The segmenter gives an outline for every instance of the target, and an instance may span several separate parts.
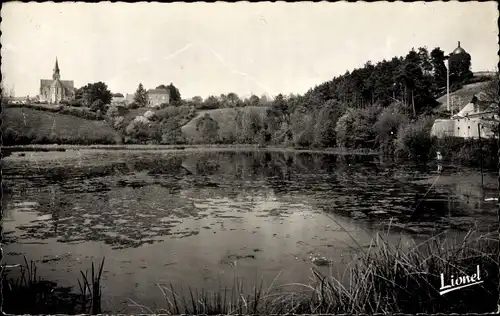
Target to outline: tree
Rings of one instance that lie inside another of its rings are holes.
[[[261,130],[263,127],[262,120],[260,116],[257,112],[253,111],[246,111],[244,112],[238,109],[237,108],[236,123],[236,135],[238,142],[243,143],[258,143],[260,139],[261,134]]]
[[[337,101],[333,100],[329,100],[321,107],[318,113],[315,129],[315,143],[322,147],[334,147],[336,143],[336,137],[335,128],[338,120],[342,114],[342,107]]]
[[[134,96],[134,103],[138,105],[140,107],[144,107],[147,105],[148,101],[147,91],[144,88],[141,82],[139,84]]]
[[[295,145],[306,147],[311,146],[314,142],[314,114],[305,107],[301,106],[296,108],[294,112],[290,116],[290,126],[289,131],[291,131],[292,138]]]
[[[289,121],[289,115],[290,115],[286,100],[285,100],[283,95],[281,93],[276,96],[276,97],[273,102],[272,107],[275,112],[281,116],[284,121],[287,122]]]
[[[107,85],[103,82],[99,82],[95,83],[90,83],[83,87],[82,87],[76,91],[76,99],[81,99],[86,107],[90,107],[94,102],[98,100],[102,101],[102,103],[106,105],[111,103],[112,95],[111,91],[108,89]]]
[[[394,147],[397,134],[400,128],[407,125],[409,121],[407,114],[398,106],[399,105],[395,103],[390,106],[382,110],[374,126],[374,129],[376,136],[375,140],[382,152],[386,153],[390,153],[394,152]]]
[[[259,100],[259,105],[263,106],[267,106],[269,105],[269,101],[267,96],[264,94],[262,95],[261,96]]]
[[[178,88],[176,88],[171,82],[167,87],[169,91],[170,95],[170,99],[172,103],[177,103],[181,101],[181,95]]]
[[[220,104],[218,99],[214,96],[208,96],[210,97],[206,98],[203,104],[203,108],[206,109],[216,109],[220,107]]]
[[[432,50],[430,55],[433,73],[433,90],[435,94],[439,94],[446,86],[447,78],[447,71],[445,63],[445,58],[444,53],[438,46]]]
[[[426,47],[420,47],[418,50],[419,61],[420,61],[419,65],[424,75],[429,75],[432,71],[432,66],[431,59],[429,55],[429,53]]]
[[[192,98],[192,102],[196,104],[197,105],[199,105],[203,103],[203,98],[200,96],[196,96]]]
[[[348,109],[346,112],[338,121],[335,129],[337,137],[337,144],[342,147],[351,148],[373,148],[375,143],[376,135],[374,128],[375,123],[381,110],[381,107],[376,106],[372,106],[361,109]]]
[[[260,101],[259,97],[255,95],[251,95],[249,99],[249,104],[252,106],[258,106],[260,102]]]
[[[235,107],[238,106],[241,100],[240,99],[236,93],[230,92],[232,93],[228,93],[227,98],[227,100],[229,104],[231,107]]]
[[[196,129],[201,136],[204,142],[209,143],[216,143],[218,140],[218,136],[219,126],[217,122],[207,113],[203,116],[203,117],[198,120],[196,124]]]
[[[115,93],[111,96],[116,97],[123,97],[125,96],[121,93]]]
[[[177,144],[182,143],[185,141],[183,133],[181,127],[177,118],[173,117],[169,117],[163,121],[162,120],[161,127],[162,132],[161,141],[162,144]]]
[[[470,69],[471,65],[471,56],[465,52],[456,54],[452,54],[449,58],[450,85],[453,85],[457,87],[461,86],[463,84],[468,80],[473,77],[473,73]]]

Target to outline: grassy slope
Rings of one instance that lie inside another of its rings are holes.
[[[456,113],[462,109],[466,105],[471,101],[472,97],[482,91],[489,82],[480,82],[476,83],[465,85],[460,89],[456,91],[450,93],[450,102],[454,108],[454,113]],[[435,109],[440,112],[442,111],[446,111],[447,103],[447,98],[446,94],[436,100],[441,104]]]
[[[189,122],[182,127],[182,129],[188,140],[199,137],[198,133],[196,130],[196,124],[201,117],[207,112],[212,118],[218,122],[220,130],[222,135],[230,130],[235,130],[233,125],[235,121],[236,113],[237,113],[235,108],[224,108],[220,109],[208,110],[199,111],[197,116],[195,117]],[[237,108],[244,112],[248,112],[255,111],[261,115],[265,115],[267,107],[255,106],[246,106],[248,107]]]
[[[2,119],[3,123],[2,130],[9,128],[13,130],[20,135],[35,135],[40,138],[52,139],[77,140],[88,140],[92,142],[98,142],[104,140],[116,140],[119,136],[105,121],[98,121],[88,120],[68,115],[35,110],[27,108],[4,108],[2,114]]]

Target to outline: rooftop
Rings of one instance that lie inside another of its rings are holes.
[[[458,41],[458,45],[456,49],[451,53],[454,55],[459,54],[463,54],[467,52],[461,47],[460,42],[461,41]]]
[[[169,94],[169,91],[165,89],[151,89],[146,92],[149,94]]]

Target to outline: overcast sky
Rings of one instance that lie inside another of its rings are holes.
[[[133,93],[141,81],[147,89],[172,82],[178,87],[183,97],[217,95],[234,91],[241,96],[253,94],[303,93],[314,86],[362,65],[369,60],[375,62],[406,54],[413,47],[427,46],[430,50],[438,45],[447,53],[452,51],[460,40],[463,48],[472,55],[472,71],[494,70],[498,62],[498,14],[495,2],[483,3],[474,2],[392,3],[256,3],[218,4],[198,3],[149,4],[99,3],[6,3],[2,9],[2,71],[7,87],[14,87],[16,96],[39,94],[40,79],[51,79],[56,56],[61,70],[61,79],[74,80],[76,88],[91,82],[104,81],[113,92]]]

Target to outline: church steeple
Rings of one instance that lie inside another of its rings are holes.
[[[56,80],[60,79],[60,69],[59,69],[57,57],[56,58],[55,66],[53,74],[53,79]]]

